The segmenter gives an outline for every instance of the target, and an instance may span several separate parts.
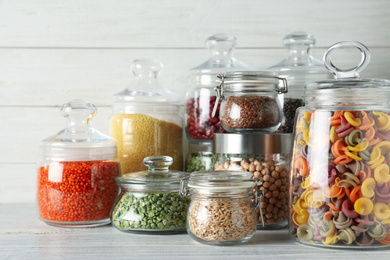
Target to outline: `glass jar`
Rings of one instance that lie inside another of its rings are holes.
[[[94,105],[82,100],[74,100],[61,106],[61,113],[68,121],[67,127],[58,133],[40,142],[40,159],[38,163],[37,180],[37,206],[40,219],[50,225],[70,227],[86,227],[110,224],[109,214],[118,191],[114,178],[119,175],[119,164],[116,159],[116,141],[92,128],[91,120],[98,110]]]
[[[277,132],[286,133],[292,133],[294,125],[295,113],[298,107],[304,106],[303,97],[305,84],[308,83],[320,80],[332,79],[334,78],[333,74],[326,69],[322,62],[310,55],[310,49],[315,45],[316,39],[313,35],[303,32],[295,32],[288,35],[283,38],[283,44],[289,51],[288,56],[281,62],[269,68],[269,70],[275,72],[278,77],[286,78],[289,87],[288,92],[284,95],[283,110],[283,118],[282,123]]]
[[[171,168],[175,170],[182,170],[183,166],[182,143],[182,119],[179,112],[179,97],[175,94],[167,90],[160,85],[157,80],[157,75],[162,69],[162,62],[155,60],[136,60],[131,63],[131,68],[135,77],[129,88],[113,96],[113,114],[110,120],[110,135],[118,141],[118,158],[121,165],[121,170],[122,174],[146,170],[142,160],[146,157],[156,155],[167,155],[172,157],[174,161]]]
[[[113,226],[122,231],[129,232],[156,234],[181,233],[186,231],[185,225],[186,219],[186,214],[190,199],[180,196],[179,191],[180,183],[181,179],[187,177],[187,173],[177,171],[169,170],[169,166],[173,164],[173,159],[168,156],[151,156],[142,160],[149,170],[125,174],[117,178],[117,183],[121,191],[111,214],[112,222]]]
[[[212,171],[214,167],[215,155],[212,151],[212,143],[208,142],[190,142],[189,144],[189,148],[185,164],[185,172],[204,171]]]
[[[262,180],[257,184],[257,190],[261,191],[264,195],[260,201],[260,206],[256,211],[256,217],[258,221],[258,229],[275,229],[287,226],[288,222],[288,182],[290,169],[291,141],[292,137],[291,134],[235,133],[227,134],[215,134],[214,139],[213,153],[216,153],[216,158],[214,170],[245,171],[251,173],[253,178]],[[257,198],[253,197],[253,201]],[[262,209],[263,215],[260,212]]]
[[[187,178],[182,180],[180,194],[186,197],[189,196],[191,200],[187,215],[187,232],[193,239],[202,243],[213,245],[230,245],[241,244],[249,241],[255,233],[256,229],[256,218],[254,206],[251,200],[254,193],[254,187],[255,183],[250,174],[246,172],[234,172],[224,171],[222,172],[194,172]]]
[[[340,42],[330,47],[324,56],[325,66],[336,75],[337,79],[312,83],[305,85],[305,106],[297,109],[292,166],[290,204],[290,233],[299,242],[323,247],[365,249],[390,247],[390,224],[390,177],[389,173],[390,153],[390,115],[390,81],[377,79],[359,79],[358,74],[368,63],[370,59],[369,51],[363,44],[356,42]],[[361,63],[353,69],[348,70],[336,68],[331,61],[331,55],[336,48],[356,46],[362,53]]]
[[[216,98],[214,89],[217,79],[217,75],[222,74],[228,71],[239,70],[252,70],[254,69],[239,61],[233,57],[233,51],[236,45],[236,37],[223,34],[217,34],[209,37],[206,41],[206,47],[211,51],[211,57],[204,63],[190,70],[189,81],[189,86],[186,92],[186,121],[185,132],[189,141],[212,141],[213,133],[226,132],[222,127],[217,113],[217,117],[210,117],[215,104],[219,107],[219,102],[216,103]]]
[[[273,132],[277,130],[280,125],[282,118],[282,106],[278,97],[281,93],[287,93],[287,83],[285,79],[276,77],[272,72],[249,72],[237,71],[235,72],[229,72],[223,75],[219,75],[221,84],[216,87],[217,97],[217,101],[221,100],[220,110],[219,115],[222,126],[229,132],[244,132],[248,131],[253,132]],[[214,106],[213,116],[216,116],[217,105]]]

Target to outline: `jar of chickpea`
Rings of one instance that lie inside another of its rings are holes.
[[[214,134],[214,141],[213,152],[216,153],[216,160],[214,166],[214,170],[229,170],[246,171],[251,173],[253,179],[261,179],[257,186],[258,191],[260,191],[264,194],[260,201],[260,207],[256,209],[256,214],[258,222],[257,229],[273,229],[285,227],[288,223],[288,176],[290,169],[291,134],[236,133],[222,134]],[[262,209],[262,217],[260,213],[260,208]]]

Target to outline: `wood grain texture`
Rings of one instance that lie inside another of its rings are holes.
[[[268,47],[279,46],[281,37],[293,31],[303,30],[317,34],[319,46],[328,46],[334,42],[347,39],[359,40],[371,46],[388,46],[390,18],[388,14],[390,2],[385,0],[368,1],[364,0],[348,0],[344,1],[332,0],[299,0],[293,1],[275,0],[271,2],[264,0],[245,0],[241,1],[203,0],[196,1],[164,0],[131,1],[121,0],[109,1],[101,0],[68,1],[54,0],[2,0],[0,11],[0,47],[97,47],[176,48],[196,48],[203,47],[204,37],[219,32],[227,32],[238,37],[242,47]]]
[[[338,258],[387,260],[390,256],[390,250],[363,251],[357,250],[335,250],[312,247],[299,244],[291,240],[286,229],[270,231],[257,231],[254,237],[246,244],[238,246],[222,247],[204,245],[194,241],[186,234],[172,235],[146,235],[121,232],[110,225],[93,228],[60,228],[49,226],[39,220],[35,211],[34,204],[0,204],[0,218],[3,222],[0,226],[0,259],[158,259],[162,260],[183,259],[285,259],[333,259]]]
[[[83,98],[99,106],[111,106],[111,96],[127,87],[133,78],[130,68],[132,60],[143,57],[158,58],[164,63],[164,68],[159,78],[162,85],[184,97],[187,86],[185,84],[185,77],[190,69],[206,61],[210,57],[207,49],[197,50],[161,50],[157,49],[135,50],[112,49],[108,50],[84,49],[73,50],[53,49],[38,50],[24,49],[0,49],[0,69],[1,73],[0,80],[0,106],[58,106],[76,98]],[[264,70],[282,60],[288,54],[286,49],[238,49],[235,53],[235,57],[258,70]],[[361,77],[378,78],[390,78],[390,71],[386,68],[390,57],[390,48],[371,48],[372,59],[369,65],[362,73]],[[358,62],[360,55],[352,50],[346,50],[333,56],[341,61],[335,64],[345,68],[355,66]],[[312,53],[316,58],[321,59],[326,49],[315,48]],[[350,58],[351,62],[347,62]]]

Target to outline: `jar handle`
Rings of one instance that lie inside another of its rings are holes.
[[[333,45],[326,51],[324,55],[323,60],[325,67],[335,75],[337,79],[344,78],[355,78],[359,77],[359,73],[367,66],[370,61],[371,56],[369,50],[366,46],[359,42],[355,41],[343,41],[337,43]],[[362,56],[360,63],[356,66],[352,68],[348,69],[342,69],[337,67],[332,63],[331,58],[332,52],[338,48],[345,46],[354,47],[360,50]]]
[[[261,189],[260,192],[260,194],[258,194],[259,190],[257,189],[258,185],[258,181],[262,180],[260,179],[255,179],[255,207],[257,207],[259,208],[259,212],[261,219],[263,228],[264,226],[264,219],[262,211],[260,204],[261,200],[264,195],[264,193]]]
[[[190,194],[189,193],[187,189],[186,188],[185,182],[187,182],[188,181],[190,177],[186,177],[182,179],[181,178],[179,192],[181,196],[186,197]]]
[[[223,100],[224,96],[223,91],[224,93],[224,76],[222,75],[217,75],[221,82],[222,83],[214,88],[214,89],[216,92],[216,99],[212,113],[212,118],[214,118],[216,113],[217,108],[220,101],[221,100]]]

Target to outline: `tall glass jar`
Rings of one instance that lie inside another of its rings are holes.
[[[42,141],[40,145],[40,157],[37,174],[37,206],[40,219],[50,225],[69,227],[87,227],[105,225],[110,223],[109,215],[118,191],[114,178],[119,175],[119,164],[116,159],[116,141],[112,138],[104,135],[91,127],[91,120],[97,110],[94,105],[82,100],[74,100],[61,106],[61,113],[68,121],[67,127],[58,133]]]
[[[124,174],[117,178],[117,183],[121,190],[116,203],[111,214],[113,226],[122,231],[149,234],[160,234],[181,233],[185,232],[186,214],[189,204],[189,199],[180,196],[179,191],[180,183],[181,179],[185,178],[189,175],[184,172],[169,170],[173,162],[172,158],[168,156],[152,156],[144,159],[144,163],[149,169],[145,171]]]
[[[204,171],[211,171],[214,167],[215,155],[212,151],[213,145],[209,142],[190,142],[189,145],[185,163],[185,172]]]
[[[297,110],[292,166],[290,202],[290,233],[297,241],[308,244],[326,247],[363,249],[384,248],[390,246],[390,166],[390,81],[377,79],[359,79],[359,73],[368,63],[370,59],[369,51],[363,44],[356,42],[340,42],[330,47],[324,56],[325,66],[336,75],[336,80],[321,81],[305,85],[305,106]],[[336,68],[331,61],[331,55],[334,50],[344,46],[358,48],[362,54],[361,64],[352,69],[348,70]]]
[[[254,187],[255,183],[250,174],[246,172],[234,172],[225,171],[221,172],[194,172],[187,179],[183,179],[181,184],[180,193],[184,196],[189,196],[191,200],[187,215],[187,232],[193,239],[202,243],[213,245],[230,245],[241,244],[249,241],[253,236],[256,230],[256,219],[254,205],[251,200],[254,193]]]
[[[218,114],[214,117],[211,116],[212,111],[215,104],[218,106],[220,102],[216,102],[216,97],[214,89],[217,79],[217,75],[230,71],[239,70],[252,70],[254,69],[239,61],[233,57],[233,51],[236,46],[236,37],[223,34],[217,34],[209,37],[206,41],[206,47],[211,51],[211,57],[204,63],[190,70],[189,81],[189,85],[186,92],[186,102],[185,131],[189,141],[212,141],[213,133],[226,132],[221,125]]]
[[[156,155],[167,155],[172,157],[174,161],[171,168],[174,170],[182,170],[183,166],[182,153],[182,121],[179,110],[179,97],[175,94],[167,90],[160,85],[157,80],[157,75],[162,69],[162,63],[157,60],[134,60],[131,65],[131,68],[135,77],[130,86],[123,91],[113,96],[113,114],[110,120],[110,135],[118,141],[118,158],[121,165],[121,170],[122,174],[146,170],[142,160],[146,157]]]
[[[219,112],[221,124],[228,132],[273,132],[279,127],[282,120],[282,106],[278,97],[287,92],[287,83],[285,79],[276,77],[272,72],[250,71],[236,71],[227,73],[218,76],[220,80],[221,84],[215,88],[217,95],[217,101],[221,101]],[[212,117],[218,116],[218,108],[216,103],[212,115]]]
[[[260,207],[256,209],[256,216],[258,223],[258,229],[274,229],[286,227],[288,222],[288,182],[290,169],[291,143],[291,134],[236,133],[219,133],[214,136],[213,151],[216,155],[214,170],[221,171],[245,171],[250,173],[254,179],[262,179],[257,184],[257,189],[264,194],[260,201]],[[255,196],[251,199],[255,201]]]
[[[283,38],[283,44],[289,51],[289,55],[282,61],[268,69],[272,71],[278,76],[286,79],[290,90],[284,95],[283,108],[283,120],[278,132],[285,133],[292,133],[293,131],[294,121],[296,109],[304,105],[303,99],[305,83],[308,83],[320,80],[332,79],[334,78],[333,74],[326,69],[321,61],[316,59],[309,53],[311,48],[315,45],[316,40],[314,36],[308,33],[302,32],[295,32],[288,35]]]

